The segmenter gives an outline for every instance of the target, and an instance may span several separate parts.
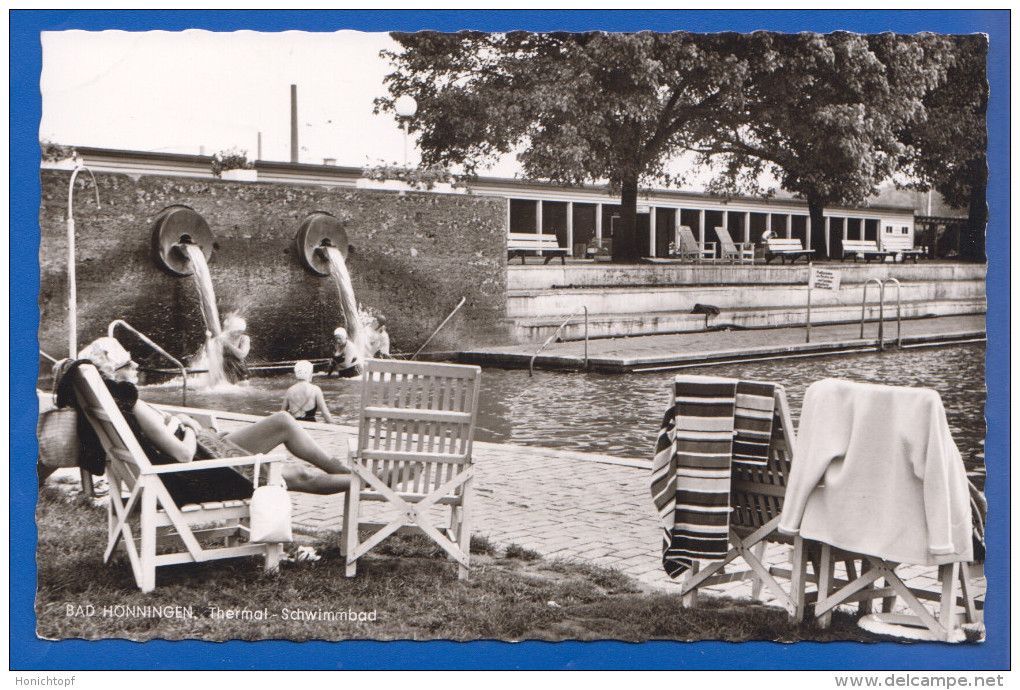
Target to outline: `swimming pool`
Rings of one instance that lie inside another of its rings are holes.
[[[676,372],[632,374],[591,374],[536,371],[534,378],[520,370],[485,369],[483,373],[477,440],[512,443],[647,459],[651,457],[659,422],[669,399],[668,385]],[[951,429],[969,470],[984,470],[985,349],[983,343],[872,353],[859,353],[810,358],[763,361],[701,367],[685,370],[690,373],[772,381],[785,385],[794,420],[798,419],[804,392],[810,383],[829,376],[884,384],[935,388],[942,396]],[[283,391],[294,381],[290,376],[257,379],[226,392],[189,391],[188,405],[264,415],[280,409]],[[361,382],[316,376],[314,382],[322,388],[328,405],[340,422],[356,423]],[[144,391],[146,400],[180,404],[180,388],[153,385]]]

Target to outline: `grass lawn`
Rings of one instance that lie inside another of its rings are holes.
[[[850,616],[838,614],[831,629],[822,631],[812,624],[793,625],[781,609],[704,595],[698,609],[683,609],[678,596],[649,590],[640,583],[616,571],[576,562],[548,560],[518,546],[498,549],[483,539],[473,539],[474,568],[468,581],[457,580],[455,564],[423,538],[395,536],[359,562],[357,578],[346,579],[337,534],[315,535],[314,542],[322,556],[318,562],[284,563],[277,575],[263,575],[259,559],[244,558],[162,568],[157,571],[157,591],[145,596],[137,588],[124,555],[116,555],[110,564],[101,563],[106,541],[106,510],[55,489],[44,489],[37,508],[38,539],[37,633],[46,639],[87,638],[242,640],[281,639],[295,640],[476,640],[674,640],[877,641],[882,639],[859,629]],[[121,607],[179,607],[193,616],[168,618],[123,616]],[[211,616],[211,606],[224,611],[249,611],[244,619]],[[350,612],[371,616],[371,620],[348,620]],[[324,612],[345,612],[333,620],[322,620]],[[301,620],[301,611],[317,619]],[[268,611],[267,620],[253,619]]]

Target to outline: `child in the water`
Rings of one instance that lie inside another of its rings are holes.
[[[299,421],[316,421],[316,413],[320,412],[326,423],[333,423],[333,418],[325,402],[322,389],[311,383],[313,367],[310,361],[302,360],[296,363],[294,367],[294,374],[297,380],[285,393],[282,409],[288,412]]]

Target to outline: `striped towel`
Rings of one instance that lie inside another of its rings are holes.
[[[690,569],[693,559],[722,559],[728,547],[730,468],[733,453],[734,415],[737,381],[733,379],[680,376],[674,380],[674,404],[667,410],[657,438],[656,453],[653,463],[652,494],[664,532],[663,566],[673,579]]]
[[[738,381],[736,388],[734,427],[733,462],[745,464],[763,466],[767,464],[775,409],[775,394],[776,388],[774,384],[749,381]]]

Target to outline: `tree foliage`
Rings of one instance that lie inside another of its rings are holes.
[[[377,99],[377,111],[392,111],[395,98],[406,94],[416,98],[420,111],[409,127],[417,133],[425,164],[458,166],[470,173],[516,150],[526,176],[573,184],[606,180],[621,194],[622,224],[614,238],[614,261],[637,259],[634,226],[638,185],[678,183],[666,166],[683,150],[697,151],[721,171],[709,189],[719,193],[764,193],[757,180],[770,173],[784,189],[806,198],[814,227],[822,227],[824,206],[861,203],[901,167],[940,185],[951,198],[956,187],[975,190],[974,149],[983,151],[983,111],[988,92],[964,88],[984,59],[978,45],[931,34],[783,34],[601,33],[504,33],[392,33],[402,50],[384,52],[397,69],[386,78],[391,97]],[[945,150],[952,151],[949,169],[940,168]]]
[[[390,111],[397,96],[408,94],[416,99],[420,109],[410,128],[418,133],[424,163],[463,166],[468,173],[522,147],[518,158],[527,176],[574,184],[606,180],[621,194],[622,222],[614,241],[614,260],[636,260],[634,224],[638,185],[672,181],[665,167],[674,153],[693,144],[715,112],[739,107],[747,63],[734,52],[742,38],[737,34],[614,34],[598,32],[541,34],[514,32],[506,34],[421,32],[412,34],[391,34],[404,50],[384,53],[398,69],[387,77],[391,97],[377,100],[377,109]]]
[[[983,241],[988,215],[986,199],[987,177],[987,112],[989,93],[987,78],[988,38],[983,35],[942,37],[951,60],[945,80],[925,95],[926,117],[910,123],[900,134],[906,148],[901,159],[902,169],[918,181],[922,189],[934,187],[953,208],[969,208],[968,241],[962,249],[964,254],[977,259],[984,259]]]
[[[721,113],[714,133],[705,138],[700,149],[706,160],[721,161],[723,173],[711,185],[717,191],[755,193],[755,182],[763,172],[773,175],[784,189],[807,199],[813,227],[821,227],[825,205],[860,203],[877,191],[877,186],[892,175],[906,150],[899,133],[911,124],[924,118],[924,95],[944,79],[947,59],[943,43],[932,35],[903,36],[888,34],[868,36],[841,32],[824,35],[811,33],[783,34],[760,32],[748,36],[746,48],[749,61],[745,106],[741,113]]]

